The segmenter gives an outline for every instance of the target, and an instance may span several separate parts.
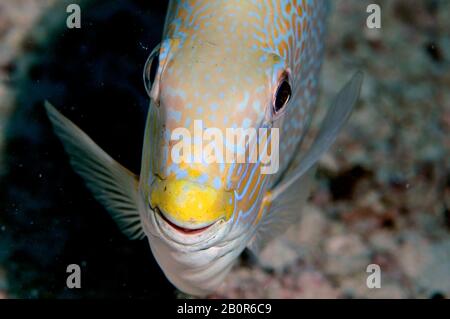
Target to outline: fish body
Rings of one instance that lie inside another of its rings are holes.
[[[94,195],[112,215],[124,233],[133,239],[147,237],[153,254],[169,280],[181,291],[200,297],[212,292],[220,285],[240,253],[247,247],[258,253],[265,243],[299,216],[298,208],[308,195],[310,171],[322,153],[326,151],[347,119],[358,96],[362,78],[359,73],[344,87],[329,110],[314,143],[307,151],[300,148],[307,133],[317,98],[319,72],[323,57],[327,2],[318,0],[298,1],[179,0],[170,1],[162,42],[151,54],[144,70],[145,84],[150,97],[142,154],[141,172],[139,177],[128,171],[97,146],[90,138],[49,104],[46,108],[56,133],[61,139],[75,169],[84,179]],[[270,156],[270,163],[257,156],[254,161],[225,161],[219,149],[226,153],[230,147],[238,153],[251,154],[263,148]],[[229,128],[267,130],[265,138],[249,134],[242,143],[223,134],[224,139],[211,139]],[[189,138],[183,146],[192,146],[187,154],[186,148],[179,152],[180,143],[173,140],[173,132],[179,132],[178,137]],[[198,137],[210,128],[215,130],[206,142]],[[205,160],[204,143],[216,150]],[[258,148],[251,147],[261,141]]]

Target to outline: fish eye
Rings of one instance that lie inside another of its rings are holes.
[[[273,108],[273,113],[276,115],[280,113],[284,108],[290,99],[292,92],[290,84],[287,76],[284,76],[280,82],[277,89],[274,97]]]
[[[145,89],[148,95],[150,96],[151,91],[153,83],[155,79],[159,66],[159,60],[160,44],[153,49],[153,50],[149,56],[145,64],[144,68],[143,77]]]

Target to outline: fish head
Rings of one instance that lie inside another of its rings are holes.
[[[289,99],[290,91],[290,74],[285,62],[276,54],[245,46],[233,50],[208,40],[190,39],[185,40],[171,39],[162,43],[146,67],[147,86],[156,123],[149,134],[153,134],[153,142],[150,146],[149,157],[142,160],[152,162],[148,167],[148,190],[147,197],[149,205],[177,230],[189,234],[198,233],[218,223],[238,222],[239,215],[247,216],[249,226],[254,222],[270,176],[277,172],[264,173],[263,165],[277,156],[279,133],[274,131],[281,122],[281,114]],[[156,70],[154,75],[149,74],[152,67]]]

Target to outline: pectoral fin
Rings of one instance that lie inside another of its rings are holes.
[[[337,95],[326,115],[316,138],[312,145],[298,161],[298,166],[287,171],[283,178],[276,186],[273,190],[268,193],[264,199],[263,203],[269,207],[260,221],[258,229],[248,247],[257,255],[268,241],[278,235],[298,219],[301,207],[305,202],[310,191],[312,176],[309,172],[319,159],[329,148],[335,140],[338,134],[348,119],[355,104],[358,99],[363,77],[362,72],[357,72],[352,78]]]
[[[298,167],[277,186],[270,194],[270,200],[274,200],[312,167],[329,148],[333,143],[337,137],[339,132],[347,121],[358,98],[363,78],[363,74],[359,70],[337,95],[326,115],[316,138],[312,145],[300,159]]]
[[[55,132],[62,142],[64,147],[70,158],[71,165],[74,169],[84,180],[87,186],[91,191],[96,199],[106,208],[118,225],[122,232],[131,239],[141,239],[145,236],[143,231],[139,214],[139,202],[140,198],[138,188],[138,180],[136,176],[117,162],[106,153],[82,131],[78,127],[59,112],[49,103],[45,101],[45,107],[49,118],[53,126]]]

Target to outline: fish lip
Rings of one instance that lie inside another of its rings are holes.
[[[174,221],[158,207],[155,207],[154,210],[155,214],[158,214],[165,223],[169,225],[177,231],[183,234],[188,235],[195,235],[201,233],[205,231],[215,224],[220,221],[220,219],[209,224],[196,228],[188,228],[180,225],[176,222]]]
[[[187,233],[185,232],[180,232],[174,225],[178,226],[172,221],[168,222],[168,218],[161,213],[158,208],[152,205],[150,201],[148,203],[148,217],[151,225],[150,232],[153,236],[158,237],[171,247],[177,249],[186,249],[192,252],[205,249],[219,243],[222,239],[226,237],[233,227],[234,217],[230,218],[229,220],[219,219],[201,230],[201,231]],[[156,179],[165,180],[165,178],[155,173],[153,175],[154,179],[152,185]],[[235,188],[227,191],[236,192]]]
[[[181,232],[167,222],[160,213],[156,212],[155,208],[152,208],[150,219],[157,234],[157,236],[164,240],[168,244],[174,248],[179,247],[185,247],[190,250],[194,251],[203,249],[213,244],[218,240],[220,240],[228,231],[230,224],[222,220],[218,220],[208,227],[200,232],[189,233],[189,234]]]

